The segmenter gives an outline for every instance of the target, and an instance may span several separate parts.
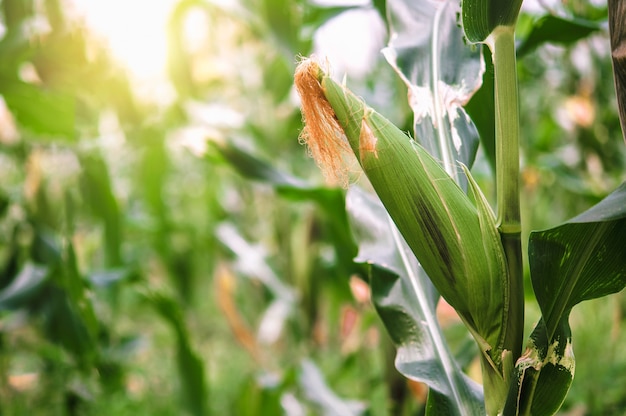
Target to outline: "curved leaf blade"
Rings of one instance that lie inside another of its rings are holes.
[[[458,182],[464,182],[462,175],[457,175],[455,162],[459,161],[467,166],[472,166],[478,147],[479,137],[476,128],[463,108],[481,85],[484,63],[479,49],[467,45],[463,39],[463,32],[457,23],[457,16],[460,11],[458,2],[449,0],[437,2],[428,1],[393,0],[388,2],[390,37],[389,46],[382,51],[385,57],[407,86],[409,90],[409,102],[414,113],[414,131],[416,139],[431,155],[442,161],[447,171],[453,175]]]
[[[284,197],[294,201],[315,201],[322,210],[327,213],[326,217],[331,224],[329,228],[334,243],[338,250],[352,253],[357,251],[351,238],[346,216],[338,213],[345,213],[345,200],[343,191],[339,189],[320,186],[308,182],[285,171],[278,169],[268,161],[261,158],[252,152],[246,150],[233,141],[223,141],[209,140],[208,145],[212,155],[213,151],[244,177],[251,180],[269,184],[276,189],[277,193]],[[342,261],[346,268],[352,267],[351,261]]]
[[[74,98],[67,94],[60,93],[50,90],[46,90],[40,87],[17,80],[0,76],[0,93],[4,98],[8,107],[20,125],[36,134],[38,139],[74,141],[76,139],[75,122],[76,103]]]
[[[542,314],[542,319],[533,332],[527,349],[516,365],[517,383],[513,383],[507,402],[507,409],[521,409],[523,415],[528,409],[531,414],[555,414],[561,406],[573,379],[575,366],[569,317],[572,308],[582,301],[596,298],[620,291],[626,286],[626,259],[623,243],[623,236],[626,231],[626,182],[615,191],[591,209],[555,228],[531,233],[529,247],[529,257],[532,283]]]
[[[330,416],[359,416],[365,414],[366,406],[362,402],[343,398],[338,396],[327,383],[320,369],[311,361],[306,359],[301,362],[300,367],[299,382],[306,397],[317,409],[321,415]]]
[[[377,198],[354,186],[347,193],[347,207],[355,237],[359,245],[359,252],[355,261],[372,265],[370,280],[373,302],[394,343],[398,348],[395,362],[397,370],[410,379],[426,383],[431,387],[428,403],[428,414],[473,415],[484,415],[483,397],[480,386],[465,376],[461,371],[447,348],[435,314],[438,295],[432,284],[391,221],[384,207]]]
[[[462,9],[462,21],[465,34],[468,40],[473,43],[477,43],[484,42],[495,29],[499,26],[514,26],[516,22],[522,2],[522,0],[463,0],[461,5]]]
[[[530,52],[544,43],[555,43],[565,45],[574,43],[579,40],[583,39],[593,33],[601,30],[601,25],[595,22],[581,19],[568,19],[552,15],[545,15],[537,20],[534,24],[531,31],[528,35],[522,42],[517,49],[517,56],[520,57]]]
[[[302,180],[287,173],[279,170],[271,164],[244,150],[235,143],[229,141],[209,140],[207,143],[209,149],[213,150],[231,165],[243,176],[248,179],[267,182],[277,187],[287,187],[301,189],[307,189],[312,187]]]
[[[167,294],[154,291],[148,291],[143,295],[149,303],[172,329],[176,338],[176,356],[177,366],[180,382],[180,393],[181,405],[193,416],[207,415],[208,403],[207,398],[208,386],[206,381],[204,363],[201,357],[194,350],[181,308],[178,302]]]
[[[548,335],[550,339],[563,318],[567,316],[572,307],[582,301],[600,297],[622,290],[626,284],[626,257],[622,238],[626,233],[626,182],[605,199],[589,210],[558,227],[548,230],[530,233],[529,253],[532,282],[545,322]]]
[[[27,262],[11,282],[11,283],[0,291],[0,311],[18,308],[24,305],[43,288],[45,282],[48,277],[48,268],[44,266],[38,265],[31,262]]]

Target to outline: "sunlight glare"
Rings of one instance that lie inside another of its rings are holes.
[[[98,34],[104,37],[116,59],[129,69],[134,76],[140,79],[163,77],[166,69],[167,51],[167,20],[176,0],[109,0],[105,1],[97,0],[75,0],[78,7],[84,14],[88,25]]]

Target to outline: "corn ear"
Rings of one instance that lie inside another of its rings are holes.
[[[303,62],[298,70],[316,77],[320,89],[335,113],[334,118],[346,135],[342,139],[347,141],[373,187],[410,247],[442,296],[457,310],[478,342],[487,359],[495,369],[500,368],[507,317],[507,272],[502,248],[494,222],[493,214],[483,200],[476,197],[480,211],[456,183],[428,153],[425,149],[411,139],[381,115],[365,105],[362,101],[321,71],[315,62],[308,60]],[[303,110],[305,121],[312,118]],[[336,136],[324,140],[336,140]]]

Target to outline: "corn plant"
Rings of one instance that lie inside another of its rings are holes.
[[[359,251],[356,261],[369,264],[373,303],[397,347],[396,368],[406,376],[430,386],[426,414],[548,415],[558,412],[573,380],[575,365],[569,315],[576,303],[621,291],[626,284],[626,254],[621,237],[626,230],[626,183],[596,205],[557,227],[530,233],[528,248],[530,275],[541,317],[524,346],[524,267],[522,258],[519,177],[519,120],[515,30],[522,0],[387,1],[391,40],[383,54],[409,89],[409,102],[414,112],[414,137],[410,137],[330,76],[327,63],[305,58],[296,70],[295,83],[300,95],[305,127],[300,137],[330,180],[346,185],[359,165],[379,199],[355,185],[347,191],[347,205]],[[483,387],[466,377],[453,357],[434,315],[439,295],[455,308],[479,348]],[[611,43],[618,99],[623,129],[625,112],[624,50],[626,43],[625,2],[617,0],[608,2]],[[470,172],[480,140],[486,142],[494,136],[496,207],[495,214]],[[481,108],[466,104],[481,87],[485,64],[493,65],[493,83],[482,86],[488,102]]]

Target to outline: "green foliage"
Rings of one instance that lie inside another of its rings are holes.
[[[532,277],[538,302],[541,308],[549,338],[554,333],[564,317],[573,306],[582,301],[604,296],[621,290],[626,283],[626,260],[621,255],[622,251],[619,242],[624,231],[626,212],[626,183],[592,208],[558,227],[544,231],[532,233],[530,238],[529,253]],[[549,260],[554,258],[562,259],[559,263]]]
[[[31,131],[43,139],[56,138],[60,137],[70,140],[75,140],[75,101],[71,96],[44,90],[16,79],[4,80],[0,86],[0,92],[4,98],[8,107],[22,127]],[[32,106],[33,101],[38,103],[37,107]]]
[[[18,308],[34,296],[35,296],[44,283],[47,276],[47,272],[46,268],[31,263],[27,263],[15,278],[0,293],[0,307],[4,310]]]
[[[371,390],[376,391],[378,414],[384,414],[390,396],[382,381],[387,373],[385,356],[374,349],[379,343],[373,309],[354,299],[349,287],[349,276],[365,276],[364,267],[351,261],[357,250],[349,229],[342,191],[318,185],[314,167],[307,164],[295,139],[300,128],[300,115],[290,96],[295,55],[311,53],[313,32],[331,18],[356,7],[322,7],[305,2],[249,1],[245,13],[200,1],[177,1],[168,22],[168,74],[174,96],[167,105],[136,97],[138,81],[120,67],[100,41],[53,0],[36,5],[30,1],[2,1],[4,34],[0,42],[0,94],[17,130],[12,137],[0,132],[0,228],[0,321],[0,404],[1,414],[274,414],[284,410],[307,412],[343,404],[351,411],[362,412]],[[182,130],[197,127],[192,107],[212,103],[210,112],[235,109],[245,115],[243,125],[213,128],[206,155],[194,155],[177,140]],[[188,17],[196,12],[208,19],[210,28],[202,53],[191,52],[186,38]],[[51,28],[44,34],[24,30],[37,18]],[[221,73],[212,63],[219,61],[230,69]],[[365,369],[356,364],[365,361],[372,363]],[[250,69],[239,79],[243,65]]]
[[[364,171],[391,216],[428,275],[444,298],[457,309],[481,345],[481,349],[499,366],[503,347],[503,323],[507,318],[503,311],[503,302],[507,295],[504,255],[495,228],[494,217],[483,213],[484,204],[477,208],[443,169],[419,144],[412,142],[396,127],[377,113],[366,107],[355,97],[325,76],[320,82],[333,108]],[[371,149],[363,144],[365,135],[370,135],[375,147]],[[482,236],[482,244],[475,245],[468,243],[478,236]],[[386,174],[389,166],[393,166],[394,175]]]
[[[462,0],[462,17],[463,27],[466,36],[469,41],[474,43],[483,42],[500,26],[514,26],[517,20],[520,8],[522,4],[522,0],[508,0],[504,1],[494,0]]]
[[[171,326],[176,335],[177,347],[176,360],[181,378],[182,406],[188,410],[191,415],[203,415],[207,413],[206,397],[207,389],[203,368],[203,363],[193,350],[190,344],[189,338],[182,315],[179,304],[173,299],[161,294],[155,293],[149,293],[147,297],[148,302],[151,303],[158,312]]]
[[[447,105],[438,89],[446,82],[437,69],[442,52],[440,38],[459,36],[440,22],[448,3],[437,4],[431,14],[400,1],[389,4],[391,44],[386,52],[388,60],[409,88],[409,99],[415,114],[416,141],[427,143],[425,148],[408,139],[401,131],[323,73],[316,64],[304,61],[296,73],[296,85],[302,98],[303,113],[307,126],[305,137],[319,163],[334,169],[344,146],[349,145],[386,210],[418,260],[419,266],[404,262],[405,270],[399,273],[392,256],[380,257],[372,254],[373,237],[363,230],[362,219],[374,214],[354,214],[359,234],[368,236],[359,242],[366,261],[375,265],[370,278],[374,303],[398,349],[395,366],[404,374],[429,384],[433,390],[426,407],[427,412],[473,413],[471,396],[459,399],[457,384],[449,377],[442,388],[435,369],[429,368],[432,357],[424,351],[436,351],[434,358],[448,376],[455,374],[445,348],[438,347],[436,325],[428,323],[434,303],[427,285],[418,284],[417,274],[409,269],[421,270],[460,316],[481,349],[486,414],[555,414],[560,408],[572,382],[575,364],[568,318],[572,307],[580,302],[620,291],[626,286],[622,248],[617,236],[622,234],[623,188],[565,225],[530,235],[529,251],[530,273],[542,317],[530,337],[525,354],[521,354],[524,303],[523,270],[520,233],[519,146],[519,122],[514,28],[521,3],[462,2],[462,14],[465,35],[473,42],[483,42],[490,48],[494,75],[477,102],[489,100],[488,91],[494,91],[494,110],[481,111],[474,106],[472,112],[477,114],[489,144],[493,125],[495,141],[494,159],[498,213],[497,221],[477,184],[466,170],[475,211],[461,208],[461,201],[470,201],[454,182],[449,151],[452,121],[424,108]],[[520,50],[521,54],[545,42],[571,43],[595,32],[597,25],[584,25],[578,21],[546,17],[533,27]],[[479,239],[485,252],[468,248],[469,236]],[[470,307],[474,295],[484,300],[483,311]],[[564,37],[558,33],[564,26],[575,26],[577,32]],[[478,261],[457,272],[455,267],[470,258]],[[396,243],[399,257],[406,258],[407,252],[399,239]],[[422,307],[420,312],[409,312],[412,302]],[[481,322],[500,326],[488,332]],[[421,318],[430,330],[424,330],[416,322]],[[457,69],[465,66],[467,60],[459,58]],[[456,241],[462,243],[458,251],[450,249]],[[428,151],[443,160],[430,159]],[[412,41],[421,30],[418,42]]]
[[[550,43],[568,45],[588,37],[592,34],[600,30],[601,26],[596,22],[579,19],[567,19],[557,16],[551,15],[547,15],[541,17],[534,23],[530,32],[524,39],[517,49],[517,56],[523,56],[544,43]]]
[[[461,104],[469,99],[475,90],[480,87],[482,79],[482,57],[479,49],[467,48],[462,36],[462,29],[457,25],[456,18],[460,11],[459,5],[449,1],[438,4],[427,1],[415,2],[389,1],[388,8],[391,35],[389,45],[382,51],[390,65],[394,68],[411,93],[409,102],[415,115],[413,122],[414,139],[434,157],[443,161],[444,168],[460,184],[465,188],[467,183],[455,164],[455,160],[471,167],[478,149],[479,135]]]
[[[626,259],[622,256],[623,250],[620,243],[624,230],[625,184],[591,209],[562,225],[549,230],[531,233],[529,255],[533,286],[543,317],[531,336],[529,350],[517,365],[521,377],[517,407],[530,410],[532,415],[538,412],[555,413],[561,406],[574,375],[574,358],[571,345],[572,341],[571,330],[568,322],[571,309],[581,301],[597,298],[620,291],[626,286]]]
[[[387,215],[382,204],[366,192],[355,187],[348,192],[347,201],[352,226],[359,245],[359,252],[355,261],[370,264],[370,283],[372,290],[372,300],[380,317],[398,349],[395,361],[396,368],[404,375],[413,380],[426,383],[433,388],[429,393],[428,404],[429,412],[452,414],[484,414],[482,393],[476,383],[463,374],[447,347],[443,333],[437,322],[435,310],[439,297],[423,269],[411,255],[410,250]]]
[[[496,168],[495,56],[485,47],[465,43],[487,40],[499,26],[514,27],[521,2],[437,2],[374,0],[369,6],[319,5],[306,0],[244,0],[236,7],[196,0],[175,1],[167,25],[167,83],[149,85],[150,92],[167,91],[165,102],[142,95],[145,82],[123,68],[101,40],[59,0],[5,0],[0,3],[0,409],[2,415],[338,414],[483,414],[505,402],[506,408],[543,414],[582,407],[588,415],[624,413],[623,297],[614,296],[607,302],[578,302],[619,290],[624,285],[619,236],[623,231],[624,186],[607,197],[624,179],[624,146],[620,139],[609,56],[603,53],[604,20],[609,18],[618,101],[623,107],[621,2],[609,1],[606,8],[575,0],[539,16],[520,15],[517,56],[521,93],[522,243],[530,233],[530,273],[525,273],[527,313],[528,350],[516,362],[501,322],[514,320],[497,313],[516,290],[503,281],[477,275],[500,276],[510,242],[501,239],[488,203],[494,193],[487,160]],[[354,146],[368,173],[347,191],[327,185],[296,139],[303,126],[293,91],[293,74],[298,58],[312,53],[320,26],[355,11],[379,14],[389,31],[388,47],[363,79],[346,78],[359,100],[328,78],[323,82],[343,106],[341,123],[350,119]],[[481,345],[477,349],[461,320],[444,306],[439,293],[459,308]],[[201,46],[189,44],[189,21],[203,18]],[[444,286],[448,269],[453,270],[460,291]],[[442,268],[439,257],[448,249],[455,261]],[[401,233],[370,189],[378,190]],[[425,245],[422,230],[433,241],[452,240],[452,244]],[[392,181],[381,173],[391,167],[401,179]],[[481,360],[490,370],[483,372],[484,391],[479,386]],[[384,118],[363,104],[376,102]],[[577,376],[574,381],[572,347],[576,348]],[[413,194],[394,212],[403,192]],[[196,134],[193,147],[185,145],[188,134]],[[465,280],[466,268],[482,269]],[[585,105],[584,118],[571,105]],[[456,160],[473,169],[469,176]],[[436,277],[438,291],[424,270]],[[563,263],[551,260],[569,252]],[[409,246],[420,253],[421,266]],[[531,299],[531,282],[539,303]]]

